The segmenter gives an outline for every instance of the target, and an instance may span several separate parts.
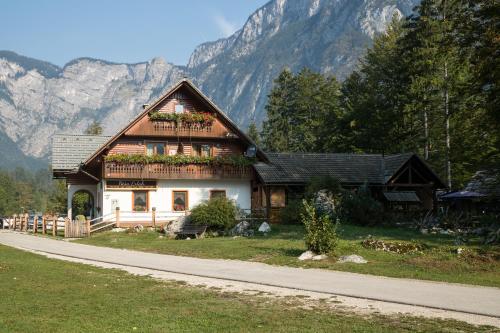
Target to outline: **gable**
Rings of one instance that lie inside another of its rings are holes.
[[[135,124],[124,133],[125,136],[142,136],[165,137],[173,136],[178,137],[189,137],[194,136],[212,138],[238,138],[238,135],[232,131],[224,124],[224,120],[220,117],[218,113],[201,101],[199,97],[192,92],[185,86],[181,86],[180,88],[164,98],[150,111]],[[163,116],[188,117],[194,116],[197,117],[202,116],[207,118],[211,122],[205,123],[180,121],[179,124],[175,121],[156,120],[150,117],[150,114],[155,114]],[[184,111],[177,113],[176,111],[179,107]]]
[[[416,155],[411,155],[408,159],[397,168],[393,168],[390,173],[386,173],[389,175],[387,185],[408,184],[433,184],[435,188],[446,188],[446,187],[439,177],[435,174],[429,166]]]
[[[172,105],[170,104],[174,98],[184,98],[187,96],[192,96],[191,104],[188,106],[194,109],[204,110],[214,116],[217,125],[220,130],[225,132],[226,138],[238,138],[243,146],[256,146],[254,142],[231,121],[221,110],[187,79],[183,79],[172,88],[154,103],[148,107],[124,128],[85,161],[85,165],[92,164],[100,155],[106,151],[118,140],[127,136],[139,135],[144,136],[144,135],[155,136],[151,134],[144,134],[143,129],[144,131],[148,125],[149,131],[154,124],[150,124],[149,113],[161,110],[166,113],[171,110]],[[257,147],[257,156],[260,160],[267,161],[266,155]],[[166,136],[162,133],[161,136]]]

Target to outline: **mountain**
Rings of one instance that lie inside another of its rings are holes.
[[[142,110],[141,106],[155,99],[173,83],[187,75],[237,123],[245,128],[250,121],[261,122],[265,117],[264,105],[273,80],[284,67],[295,71],[304,67],[345,78],[351,71],[376,34],[383,32],[394,15],[402,16],[410,13],[419,0],[272,0],[252,14],[242,28],[227,38],[202,44],[195,49],[186,66],[176,66],[160,58],[138,64],[123,64],[88,58],[75,59],[61,68],[50,63],[26,57],[7,51],[0,51],[0,152],[5,156],[11,156],[0,166],[11,167],[19,164],[36,167],[35,159],[46,161],[50,153],[50,139],[55,132],[70,132],[81,133],[94,119],[102,122],[105,134],[114,133]]]

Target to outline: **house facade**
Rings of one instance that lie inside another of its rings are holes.
[[[91,219],[102,218],[114,215],[119,207],[122,224],[151,224],[151,212],[160,223],[178,219],[200,203],[211,198],[222,196],[232,200],[243,210],[260,210],[275,222],[279,221],[279,210],[287,205],[289,198],[300,194],[310,179],[316,176],[330,176],[338,178],[342,186],[349,188],[367,184],[378,199],[402,204],[406,200],[429,210],[434,206],[434,191],[445,186],[424,162],[414,154],[404,154],[387,156],[368,154],[289,154],[263,153],[228,117],[188,80],[183,79],[153,104],[149,105],[133,120],[114,136],[101,136],[66,134],[55,135],[53,140],[52,165],[54,178],[66,178],[68,189],[68,216],[74,218],[76,214],[72,206],[76,193],[88,193],[84,215]]]
[[[76,217],[72,207],[72,199],[77,192],[86,192],[91,196],[85,216],[92,218],[113,214],[118,206],[123,215],[133,215],[134,223],[151,221],[148,213],[155,210],[158,217],[168,219],[182,215],[205,200],[220,196],[233,200],[242,209],[251,210],[252,188],[257,179],[252,165],[257,161],[266,161],[266,157],[243,132],[238,129],[221,111],[188,80],[184,79],[171,89],[152,105],[145,107],[144,111],[123,129],[113,137],[76,135],[56,135],[53,140],[53,173],[56,178],[65,178],[68,186],[68,216]]]

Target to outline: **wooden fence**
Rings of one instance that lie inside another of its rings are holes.
[[[90,236],[90,225],[89,221],[77,221],[79,220],[72,221],[68,218],[64,218],[64,224],[60,221],[60,217],[56,215],[42,215],[41,217],[36,215],[31,218],[28,214],[14,214],[10,219],[8,226],[8,229],[16,231],[31,232],[35,234],[39,233],[44,235],[49,233],[53,236],[61,236],[75,238]],[[61,228],[63,232],[61,235]]]

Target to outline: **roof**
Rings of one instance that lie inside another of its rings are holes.
[[[464,190],[479,193],[485,196],[494,197],[500,197],[500,175],[498,170],[483,170],[475,173],[475,174],[466,186]]]
[[[344,154],[310,153],[305,154],[295,153],[266,153],[270,163],[257,163],[255,166],[256,171],[264,182],[278,184],[291,183],[302,184],[306,183],[312,178],[316,176],[331,176],[336,178],[342,183],[354,183],[359,184],[367,182],[367,183],[380,184],[384,182],[383,161],[382,155],[372,154]]]
[[[81,135],[65,134],[57,134],[53,136],[52,151],[52,166],[53,170],[68,171],[78,169],[79,165],[87,159],[92,154],[110,139],[110,136]]]
[[[477,192],[469,191],[463,190],[465,191],[456,191],[447,193],[440,196],[440,199],[444,200],[459,199],[467,199],[480,198],[485,196],[486,195]]]
[[[219,108],[205,95],[189,80],[187,78],[183,78],[158,99],[150,105],[119,132],[115,135],[111,137],[97,150],[86,159],[84,163],[87,165],[93,160],[128,130],[134,126],[137,122],[154,110],[162,102],[176,91],[182,87],[187,87],[218,114],[227,126],[238,135],[238,137],[248,144],[250,146],[254,145],[257,149],[257,155],[263,160],[267,161],[267,158],[263,151],[259,149],[250,137],[240,130],[238,126]]]
[[[420,200],[415,191],[394,191],[390,192],[383,192],[384,196],[388,201],[393,202],[420,202]]]
[[[401,169],[415,154],[409,153],[392,155],[372,154],[319,153],[266,153],[270,163],[257,163],[255,166],[256,171],[263,182],[269,184],[304,184],[310,181],[310,179],[316,176],[329,176],[337,178],[342,184],[361,184],[365,183],[377,185],[383,185]],[[425,163],[423,165],[428,168]]]

